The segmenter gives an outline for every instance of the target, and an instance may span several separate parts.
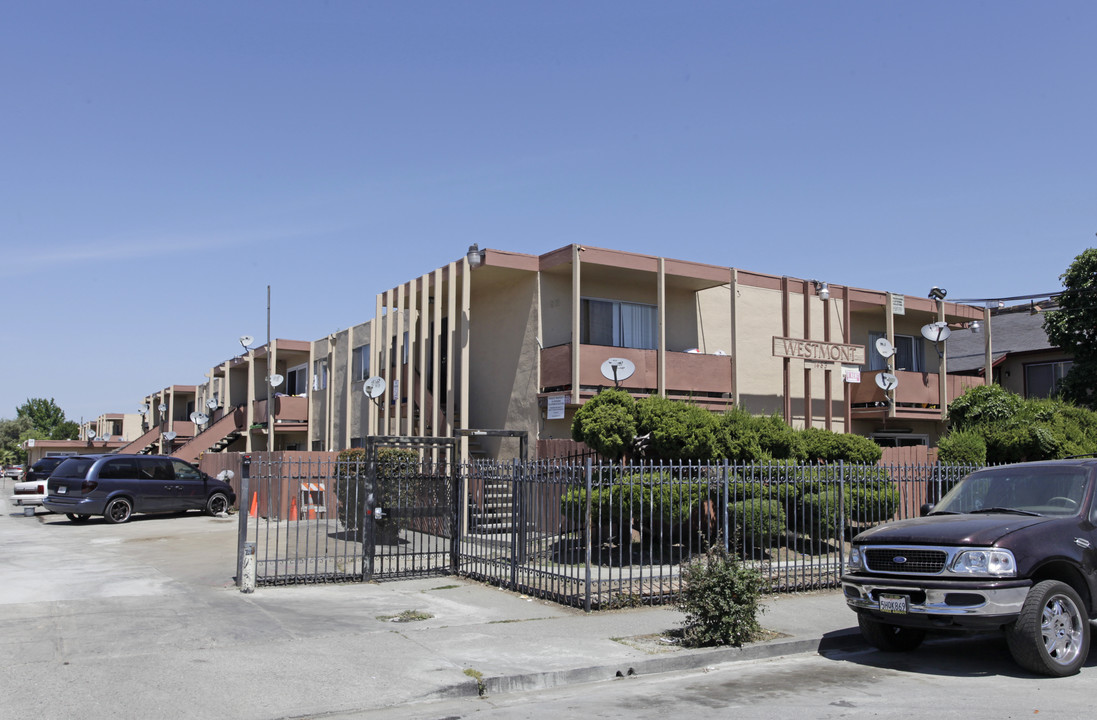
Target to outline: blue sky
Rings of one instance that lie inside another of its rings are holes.
[[[309,341],[370,318],[376,293],[460,257],[469,244],[539,254],[574,242],[918,295],[939,284],[955,299],[1051,292],[1074,257],[1095,242],[1097,4],[1090,2],[470,2],[39,1],[7,4],[0,20],[2,160],[0,164],[0,288],[7,307],[0,328],[0,365],[9,381],[0,392],[0,417],[10,417],[27,397],[53,397],[72,420],[135,410],[144,395],[172,384],[198,384],[209,368],[237,352],[239,334],[266,337],[266,285],[272,285],[272,335]]]

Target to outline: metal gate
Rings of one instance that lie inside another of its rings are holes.
[[[366,470],[361,496],[363,500],[362,542],[365,580],[422,575],[456,573],[458,569],[458,496],[460,485],[456,470],[456,440],[452,438],[378,436],[366,438]]]

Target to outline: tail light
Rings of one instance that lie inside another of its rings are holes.
[[[96,488],[98,484],[97,482],[85,480],[81,486],[81,493],[86,494],[92,492]]]
[[[44,482],[39,484],[37,489],[39,494],[45,495],[47,491],[46,488],[46,483]]]

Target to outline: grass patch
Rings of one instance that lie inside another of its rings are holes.
[[[434,617],[432,614],[417,610],[406,610],[396,615],[383,615],[376,618],[383,622],[410,622],[426,620]]]

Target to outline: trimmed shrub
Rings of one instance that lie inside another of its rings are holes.
[[[620,459],[630,448],[633,438],[637,435],[636,404],[632,397],[625,391],[617,389],[607,389],[600,392],[577,410],[572,423],[572,439],[585,443],[590,448],[604,457],[616,460]]]
[[[737,540],[752,548],[771,546],[786,536],[788,528],[784,506],[775,498],[756,497],[729,503],[729,516],[736,530]]]
[[[755,638],[761,630],[757,615],[762,611],[758,604],[762,592],[763,580],[758,572],[744,565],[717,542],[703,555],[683,565],[682,569],[683,591],[677,605],[678,609],[686,614],[683,629],[683,639],[687,646],[731,645],[737,647]]]
[[[982,424],[1004,422],[1010,421],[1021,413],[1024,401],[1021,397],[1004,389],[1000,385],[974,386],[950,402],[948,408],[949,418],[953,427],[959,429],[969,429]]]
[[[874,464],[882,457],[882,449],[871,440],[861,436],[835,432],[820,428],[808,428],[800,432],[800,441],[807,459],[811,462],[831,463],[841,461],[864,464]]]
[[[337,456],[336,487],[338,502],[337,514],[347,530],[360,535],[365,528],[363,520],[369,491],[367,486],[368,458],[365,448],[352,448],[341,451]],[[394,448],[381,448],[377,454],[377,486],[373,490],[376,506],[383,508],[398,505],[402,494],[422,494],[427,486],[419,476],[419,455],[415,450]],[[378,537],[389,537],[399,529],[396,520],[386,517],[373,521]]]
[[[938,444],[939,452],[938,460],[943,463],[969,465],[982,465],[986,463],[987,453],[987,446],[982,434],[974,430],[968,429],[964,430],[954,430],[940,440]]]

